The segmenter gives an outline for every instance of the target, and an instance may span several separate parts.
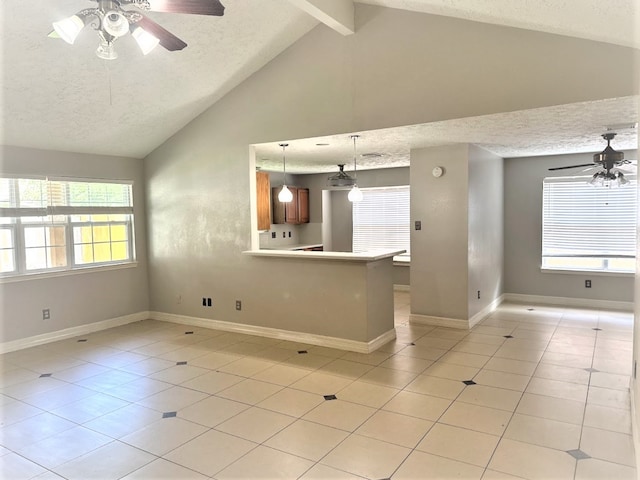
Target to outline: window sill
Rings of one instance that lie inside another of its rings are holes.
[[[608,276],[623,277],[627,277],[631,278],[635,277],[635,273],[631,272],[610,272],[594,270],[569,270],[557,269],[541,268],[541,273],[565,274],[569,275]]]
[[[100,266],[96,267],[84,267],[72,269],[52,272],[44,272],[18,275],[14,276],[0,277],[0,284],[13,283],[36,280],[51,278],[68,276],[89,273],[95,273],[107,271],[134,268],[138,267],[138,261],[124,263]]]

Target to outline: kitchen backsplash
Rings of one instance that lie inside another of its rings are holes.
[[[283,247],[295,245],[322,244],[322,223],[310,223],[301,225],[276,224],[272,224],[269,231],[259,233],[259,242],[260,248],[270,248]],[[275,233],[275,238],[272,237]]]

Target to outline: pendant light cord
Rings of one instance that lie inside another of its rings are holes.
[[[279,145],[283,148],[283,185],[286,186],[286,165],[285,148],[289,145],[285,143]]]
[[[356,139],[359,138],[359,135],[352,135],[351,137],[353,140],[354,161],[354,183],[357,183],[357,164],[356,143]]]

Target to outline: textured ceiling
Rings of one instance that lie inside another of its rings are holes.
[[[44,1],[2,0],[1,8],[3,17],[1,37],[3,55],[2,130],[4,144],[56,150],[140,157],[144,157],[216,101],[314,27],[318,22],[285,0],[223,0],[226,9],[223,17],[160,13],[149,13],[148,16],[185,41],[189,46],[180,52],[171,52],[159,47],[144,57],[130,35],[118,39],[115,45],[119,58],[112,61],[101,60],[94,54],[99,38],[91,28],[85,28],[73,45],[46,36],[52,29],[51,23],[96,4],[87,0],[48,0]]]
[[[481,22],[508,26],[606,42],[640,49],[640,1],[636,0],[357,0],[361,3],[454,17]]]
[[[614,130],[618,133],[611,145],[617,150],[631,150],[637,148],[637,128],[630,128],[638,119],[638,96],[572,104],[401,127],[364,132],[354,132],[331,136],[305,139],[289,139],[286,151],[287,171],[291,173],[337,172],[337,164],[346,164],[345,170],[353,171],[353,143],[350,133],[361,135],[356,141],[358,169],[366,169],[400,167],[409,165],[409,153],[411,149],[461,143],[473,143],[504,158],[514,157],[602,151],[606,145],[600,135],[606,132],[608,126],[615,126]],[[276,143],[256,144],[256,165],[265,170],[282,171],[282,148]]]
[[[99,40],[95,32],[87,27],[72,46],[60,40],[47,38],[52,22],[94,5],[87,0],[2,0],[0,4],[2,85],[0,130],[3,144],[54,150],[139,157],[145,156],[207,108],[319,23],[286,0],[221,0],[227,8],[223,17],[154,13],[148,16],[187,42],[189,46],[181,52],[169,52],[159,47],[144,58],[130,36],[119,39],[115,46],[120,58],[114,61],[100,60],[93,54]],[[639,0],[535,0],[356,0],[359,2],[569,35],[620,44],[639,46]],[[415,126],[417,135],[437,136],[442,144],[451,141],[451,134],[431,127]],[[437,128],[456,127],[459,134],[467,121],[459,119],[455,125],[445,122]],[[406,148],[405,140],[392,148],[387,140],[383,145],[391,152]],[[551,125],[558,119],[551,117],[545,121]],[[482,128],[476,123],[469,131]],[[362,138],[363,146],[372,139]],[[512,131],[511,136],[525,133]]]

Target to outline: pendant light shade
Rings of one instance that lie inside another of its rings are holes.
[[[281,190],[278,195],[278,200],[283,203],[290,203],[293,199],[293,194],[288,188],[286,184],[286,167],[285,148],[289,145],[284,143],[279,145],[283,148],[283,186]]]
[[[357,185],[357,164],[356,141],[358,137],[359,139],[359,135],[352,135],[351,138],[353,139],[354,151],[354,167],[353,182],[353,186],[348,195],[348,200],[352,202],[358,202],[363,199],[363,195],[361,191]]]

